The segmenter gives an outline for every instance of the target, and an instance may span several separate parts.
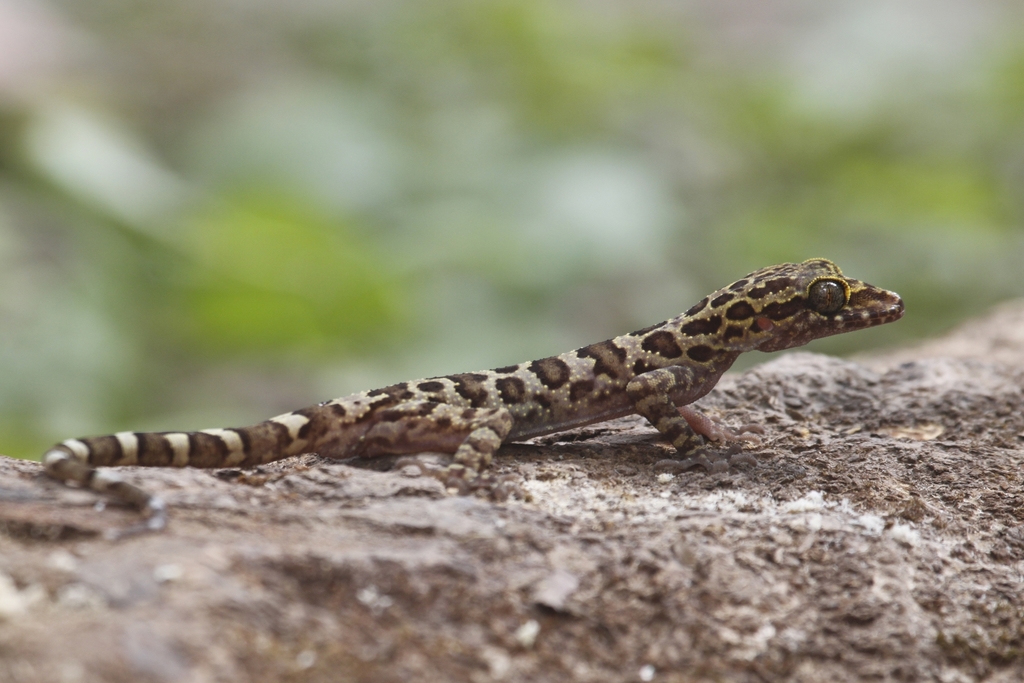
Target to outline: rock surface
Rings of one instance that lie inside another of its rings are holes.
[[[39,464],[0,457],[0,681],[524,681],[1021,680],[1024,668],[1024,303],[1016,303],[922,347],[855,362],[804,353],[779,356],[741,375],[729,376],[699,405],[727,424],[762,423],[768,434],[746,450],[760,463],[713,475],[698,469],[671,475],[653,466],[672,452],[641,419],[628,418],[501,449],[494,469],[517,480],[530,499],[499,503],[447,495],[436,481],[416,475],[416,468],[377,473],[305,455],[254,471],[134,469],[128,475],[168,500],[172,520],[167,532],[110,542],[102,532],[133,523],[134,513],[114,506],[97,510],[95,495],[42,480]]]

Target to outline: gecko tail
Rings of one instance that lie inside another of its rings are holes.
[[[116,540],[141,533],[160,531],[167,527],[167,506],[161,498],[125,481],[119,474],[106,470],[98,470],[77,457],[65,446],[61,445],[50,450],[43,456],[43,464],[47,475],[63,483],[75,485],[92,490],[111,499],[134,507],[140,511],[144,518],[142,522],[125,528],[110,530],[104,534],[109,540]]]

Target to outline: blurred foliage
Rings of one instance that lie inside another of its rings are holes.
[[[397,287],[388,281],[386,261],[355,236],[348,225],[313,214],[303,201],[272,196],[274,190],[246,199],[235,199],[227,204],[203,211],[188,221],[185,233],[192,279],[182,290],[186,297],[176,308],[192,314],[169,331],[182,330],[187,334],[179,343],[193,348],[218,351],[222,353],[269,352],[283,348],[309,348],[330,353],[368,351],[395,322]]]
[[[921,35],[903,36],[886,18],[892,2],[822,8],[809,2],[783,10],[762,3],[582,3],[560,0],[209,3],[193,1],[0,2],[0,452],[31,457],[56,438],[124,429],[185,429],[259,420],[268,414],[397,380],[507,364],[565,350],[673,316],[713,289],[769,263],[827,255],[852,275],[901,292],[909,312],[900,324],[814,343],[813,349],[843,352],[937,332],[999,300],[1024,294],[1020,276],[1024,241],[1024,53],[1013,8],[950,2],[935,10],[904,3]]]

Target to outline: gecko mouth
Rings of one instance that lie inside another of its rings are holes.
[[[873,311],[872,320],[877,320],[881,322],[888,322],[897,320],[903,317],[905,310],[904,303],[901,297],[895,293],[886,292],[892,299],[890,305],[886,308],[878,312]]]
[[[844,323],[863,326],[873,326],[898,320],[903,317],[905,310],[904,303],[901,297],[896,293],[882,290],[869,293],[865,292],[855,293],[851,298],[850,304],[851,310],[842,313],[837,317]],[[867,300],[855,301],[858,297]]]

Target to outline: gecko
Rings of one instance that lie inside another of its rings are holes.
[[[336,459],[436,452],[454,454],[450,465],[425,471],[458,490],[494,483],[486,471],[500,445],[639,413],[675,448],[685,464],[712,468],[704,444],[750,439],[749,427],[734,431],[709,419],[690,405],[709,392],[742,352],[754,350],[769,352],[800,346],[819,338],[879,325],[901,319],[905,304],[897,294],[845,276],[833,262],[820,258],[759,269],[700,300],[685,312],[664,322],[554,356],[489,370],[420,379],[330,400],[241,428],[217,428],[191,432],[120,432],[112,435],[64,440],[47,451],[42,458],[45,473],[58,481],[87,488],[139,509],[143,514],[142,531],[163,529],[168,515],[165,502],[104,467],[149,466],[217,468],[252,467],[309,452]]]

